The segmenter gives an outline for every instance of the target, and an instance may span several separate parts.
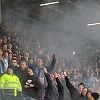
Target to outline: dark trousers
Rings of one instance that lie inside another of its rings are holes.
[[[5,100],[18,100],[18,98],[10,95],[5,95]]]

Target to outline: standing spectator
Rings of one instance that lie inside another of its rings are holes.
[[[42,58],[39,58],[37,62],[38,67],[36,67],[35,72],[36,74],[39,78],[42,85],[42,88],[40,92],[41,96],[42,94],[42,93],[46,85],[45,77],[44,72],[44,68],[46,68],[48,72],[52,71],[54,69],[56,60],[55,58],[55,54],[53,57],[53,59],[50,65],[51,66],[47,66],[45,67],[43,66],[43,62]]]
[[[59,94],[59,96],[58,100],[64,100],[64,88],[60,80],[60,78],[59,73],[58,75],[55,71],[54,76],[54,77],[56,81]]]
[[[85,86],[84,83],[80,83],[78,86],[78,89],[75,88],[70,81],[67,75],[66,70],[65,71],[64,69],[63,74],[65,77],[66,85],[70,93],[71,100],[77,100],[75,99],[79,98],[80,94],[81,96],[82,90],[84,87]]]
[[[27,63],[28,62],[29,56],[29,52],[27,51],[26,50],[23,54],[23,61],[24,59]]]
[[[47,86],[45,94],[45,100],[58,100],[59,95],[58,90],[54,81],[53,80],[55,79],[51,77],[50,74],[48,74],[46,69],[44,69],[44,71],[46,78],[48,86]]]
[[[3,44],[2,46],[2,50],[5,51],[7,50],[7,44]]]
[[[33,71],[34,71],[33,66],[29,66],[27,70],[28,74],[25,81],[24,86],[24,92],[23,90],[24,96],[24,100],[40,100],[41,97],[39,97],[38,92],[41,88],[41,84],[39,78],[35,75]]]
[[[7,69],[8,65],[7,67],[6,65],[7,62],[5,58],[4,60],[2,55],[3,53],[2,48],[0,48],[0,74],[5,73]]]
[[[7,44],[7,37],[5,36],[3,36],[2,42],[3,44]]]
[[[8,62],[8,51],[7,50],[3,52],[3,58],[4,64],[6,68],[7,71],[7,69],[9,60]]]
[[[99,94],[95,92],[91,93],[91,96],[89,100],[98,100],[99,98]]]
[[[18,75],[18,72],[20,68],[19,69],[19,65],[16,58],[12,58],[11,63],[12,66],[13,64],[14,68],[14,74],[17,75]]]
[[[15,67],[19,67],[17,61],[17,59],[16,58],[12,58],[11,61],[11,65],[13,65]]]
[[[90,100],[91,99],[91,95],[92,91],[91,89],[88,89],[87,94],[87,100]]]
[[[18,99],[17,97],[17,93],[18,91],[20,95],[21,94],[22,88],[18,77],[14,75],[13,74],[13,70],[14,68],[11,64],[7,69],[7,73],[5,73],[5,74],[1,76],[0,81],[0,86],[1,96],[3,100],[17,100]]]
[[[3,58],[7,60],[8,63],[8,51],[6,50],[7,51],[3,51]]]
[[[13,58],[12,53],[8,53],[8,64],[9,66],[11,64],[12,56]]]
[[[94,77],[97,77],[99,80],[100,73],[98,68],[96,67],[94,71]]]
[[[19,67],[15,70],[14,68],[14,73],[19,77],[22,87],[23,90],[24,86],[24,81],[27,75],[27,66],[25,61],[23,60],[21,60],[19,64]]]
[[[88,88],[84,87],[82,90],[81,95],[75,100],[87,100],[87,94]]]
[[[12,44],[11,43],[7,43],[7,49],[11,51],[12,51]]]

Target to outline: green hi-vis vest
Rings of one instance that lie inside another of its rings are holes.
[[[9,89],[7,90],[13,89],[14,91],[14,96],[17,96],[17,91],[22,91],[22,87],[18,77],[14,75],[5,74],[1,76],[0,79],[0,89],[6,89],[4,90]]]

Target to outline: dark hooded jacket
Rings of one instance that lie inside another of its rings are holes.
[[[64,88],[61,82],[58,78],[58,76],[56,79],[58,91],[59,92],[59,96],[58,100],[64,100]]]
[[[66,85],[70,93],[71,100],[75,100],[80,97],[80,93],[79,90],[74,87],[71,83],[68,77],[67,76],[65,77]]]
[[[52,80],[49,74],[47,73],[45,73],[46,79],[48,84],[47,89],[45,93],[45,100],[58,100],[59,95],[58,90],[55,84]]]

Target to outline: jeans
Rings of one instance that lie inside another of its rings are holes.
[[[38,100],[36,99],[25,95],[23,98],[23,100]]]

